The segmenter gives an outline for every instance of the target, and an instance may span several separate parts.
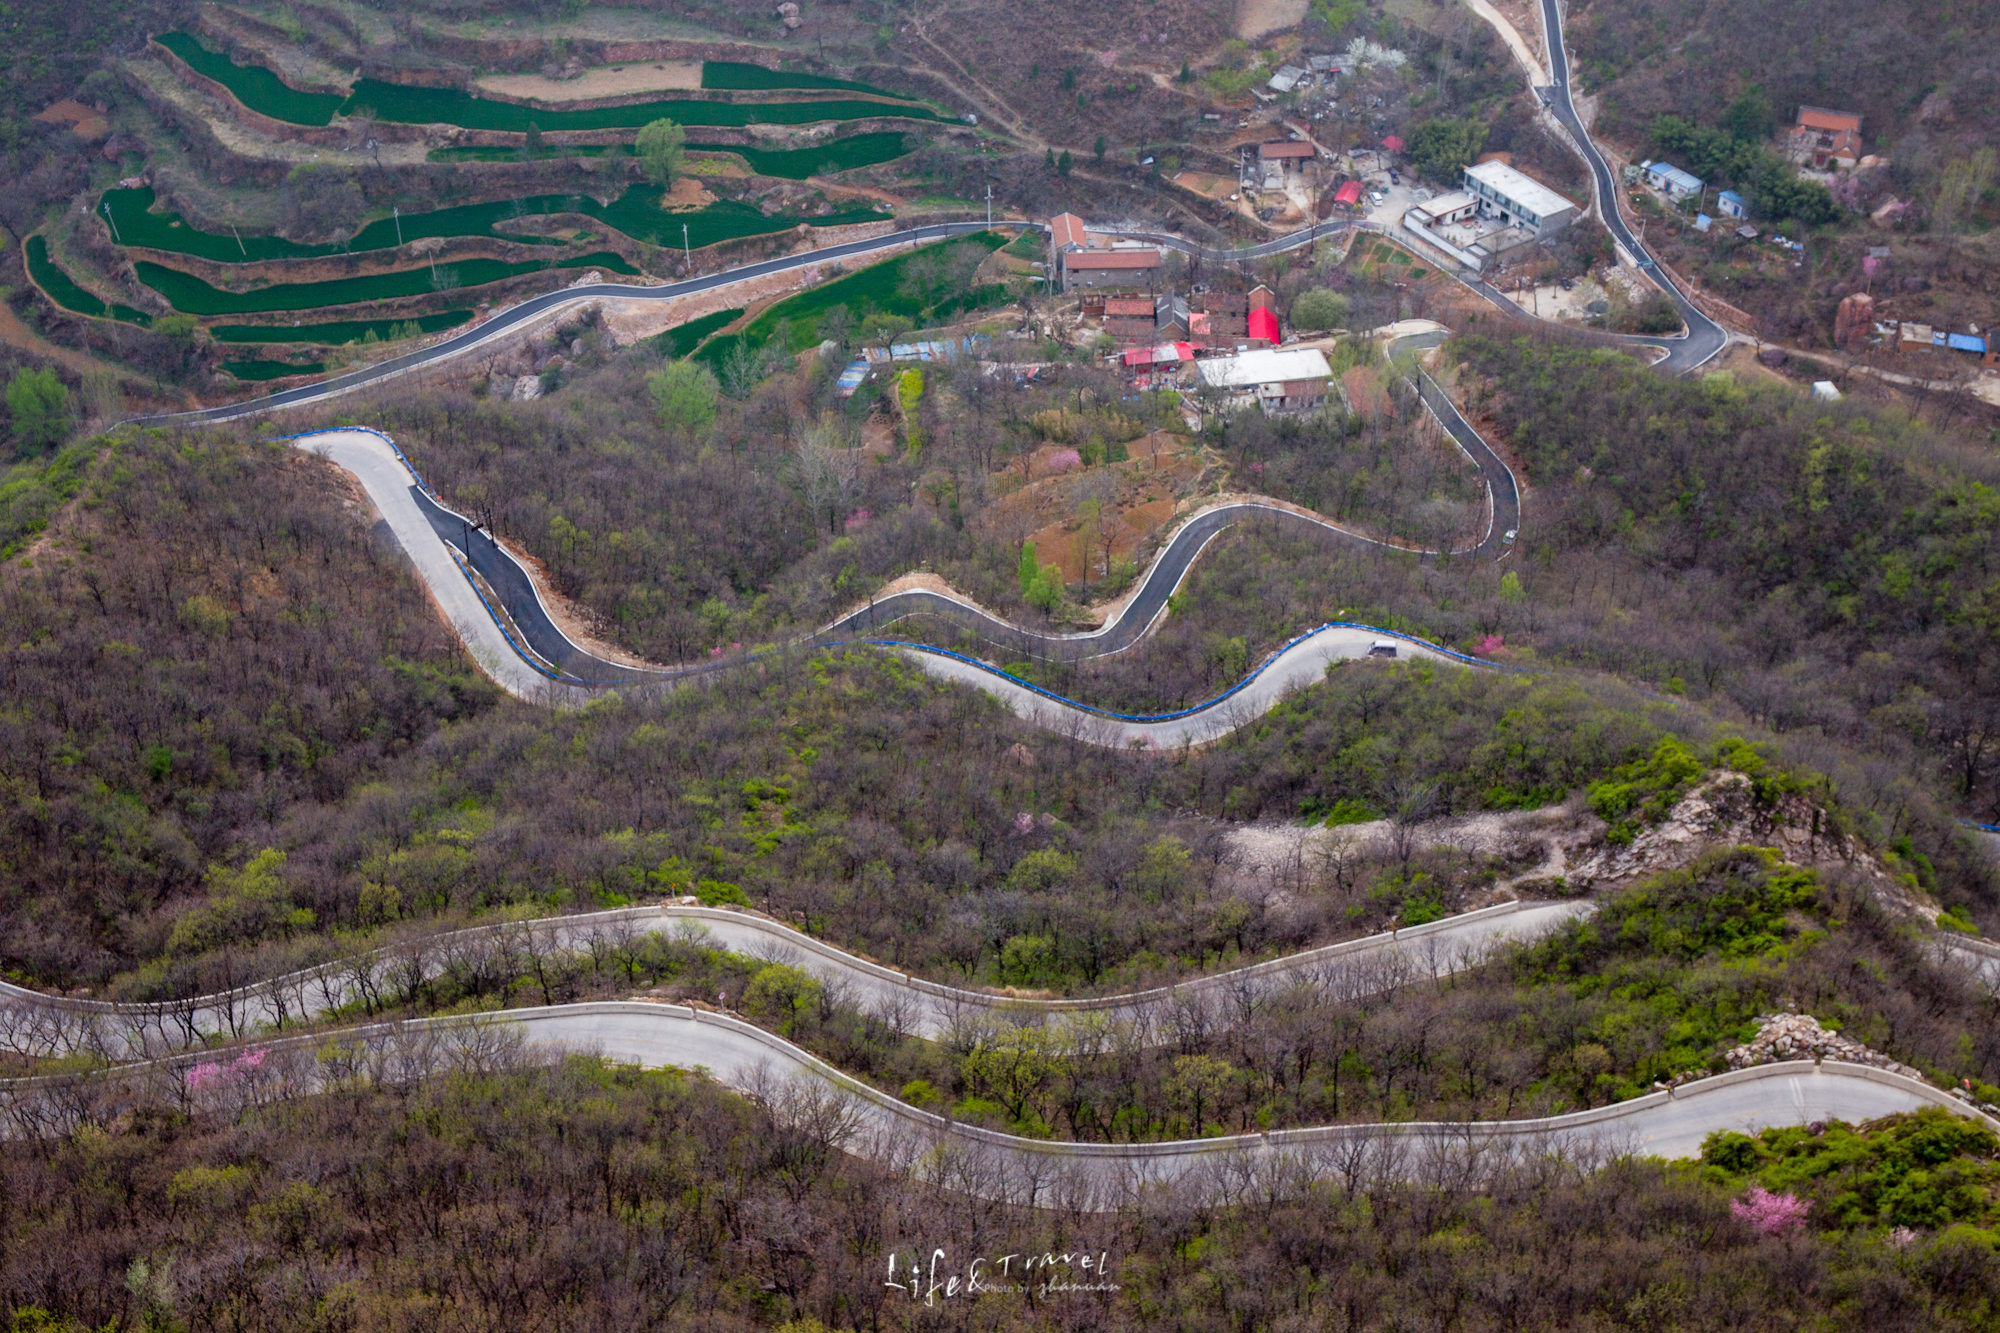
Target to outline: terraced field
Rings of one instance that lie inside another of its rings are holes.
[[[771,149],[735,144],[689,143],[685,146],[694,151],[732,154],[742,159],[756,175],[801,180],[888,162],[911,152],[904,133],[889,131],[853,135],[798,149]],[[430,150],[426,160],[433,162],[494,162],[520,160],[523,150],[502,146],[464,146]],[[541,148],[531,155],[536,160],[568,156],[587,157],[633,155],[632,145],[613,144]]]
[[[904,100],[816,99],[746,102],[683,98],[658,100],[628,105],[568,110],[535,107],[471,95],[457,89],[420,87],[364,78],[357,81],[348,95],[307,92],[292,88],[263,66],[238,64],[224,54],[208,50],[192,34],[177,31],[160,34],[154,40],[196,72],[223,86],[249,109],[279,122],[310,127],[326,126],[338,115],[366,115],[378,121],[412,124],[447,124],[465,129],[504,132],[635,129],[661,117],[692,126],[794,125],[889,116],[920,120],[943,119],[929,108]],[[811,91],[824,85],[789,82],[741,91],[785,90]],[[723,72],[717,77],[748,82],[772,72],[757,74]],[[806,75],[774,75],[787,81],[814,78]],[[842,81],[828,80],[825,85],[837,89]]]
[[[439,272],[427,267],[317,282],[277,284],[241,292],[224,291],[191,274],[143,260],[133,265],[139,280],[163,295],[178,312],[206,316],[305,310],[419,296],[438,289]],[[638,271],[615,252],[598,252],[549,263],[538,261],[511,263],[486,258],[455,261],[448,267],[454,275],[445,290],[459,290],[552,268],[600,268],[631,276]]]
[[[151,317],[144,312],[122,304],[108,304],[94,294],[81,287],[49,257],[45,238],[36,234],[27,239],[24,250],[28,272],[37,285],[60,307],[73,313],[143,325],[151,324]]]
[[[700,350],[700,359],[719,368],[738,347],[760,350],[776,336],[782,323],[790,330],[788,343],[778,351],[797,352],[819,341],[818,321],[833,308],[845,309],[857,324],[872,313],[914,317],[925,312],[948,315],[1006,301],[1006,289],[996,284],[974,287],[934,307],[907,283],[911,262],[926,252],[916,251],[823,283],[771,305],[738,333],[712,339]],[[994,232],[977,232],[952,243],[997,249],[1010,239]]]
[[[472,319],[472,310],[449,310],[402,320],[388,319],[340,321],[283,325],[224,324],[211,326],[208,333],[220,343],[242,344],[306,343],[331,346],[363,340],[372,332],[378,340],[388,341],[413,322],[420,333],[432,333],[455,327]]]
[[[660,186],[631,186],[608,205],[581,194],[549,194],[452,207],[377,220],[365,226],[348,241],[314,245],[296,243],[277,236],[248,236],[198,230],[174,212],[153,212],[154,192],[150,187],[106,190],[99,203],[100,213],[111,220],[114,238],[123,245],[186,254],[224,264],[315,258],[391,249],[417,239],[440,238],[502,239],[532,245],[563,245],[563,241],[500,230],[500,224],[537,216],[576,212],[641,241],[679,246],[684,242],[697,247],[785,230],[803,223],[823,227],[884,220],[888,215],[862,207],[816,217],[765,214],[749,205],[725,200],[695,211],[662,210]],[[612,255],[602,264],[626,275],[636,271]]]

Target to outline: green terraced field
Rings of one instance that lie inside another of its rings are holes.
[[[700,351],[697,358],[717,368],[738,345],[760,349],[773,338],[780,323],[787,323],[791,332],[784,352],[798,352],[819,342],[818,320],[835,307],[845,307],[857,324],[875,312],[915,318],[926,313],[945,316],[1006,300],[1006,288],[993,283],[970,289],[928,308],[902,290],[906,267],[916,256],[957,244],[971,243],[992,250],[1006,243],[1007,238],[989,231],[927,246],[814,287],[768,307],[738,333],[712,339]]]
[[[177,311],[203,316],[305,310],[425,295],[434,290],[432,270],[427,267],[380,274],[315,282],[267,286],[240,293],[220,290],[192,274],[140,260],[134,267],[140,280],[165,296]],[[600,267],[628,275],[637,271],[615,253],[602,252],[549,263],[535,260],[512,264],[485,258],[457,261],[450,265],[459,279],[453,290],[475,287],[506,278],[548,269]]]
[[[509,132],[637,128],[663,116],[684,125],[741,126],[752,124],[802,124],[883,116],[935,120],[941,118],[921,105],[853,100],[807,100],[777,103],[745,103],[683,99],[662,100],[633,105],[573,110],[544,109],[473,96],[457,89],[416,87],[366,78],[357,81],[348,97],[300,92],[289,87],[267,68],[237,64],[225,56],[205,50],[189,33],[168,32],[155,39],[198,72],[223,85],[249,109],[289,124],[326,126],[335,114],[368,115],[387,122],[420,124],[443,123],[469,129]]]
[[[402,243],[430,237],[471,237],[504,239],[527,244],[560,245],[564,242],[541,237],[517,236],[497,230],[496,224],[527,216],[578,210],[576,195],[547,195],[446,208],[368,223],[349,241],[307,245],[268,235],[240,237],[233,233],[205,232],[192,227],[177,213],[151,211],[155,196],[151,187],[106,190],[98,209],[113,222],[114,238],[122,244],[187,254],[217,262],[236,263],[309,258],[393,248]]]
[[[109,305],[94,294],[79,286],[49,258],[45,239],[38,234],[27,238],[24,249],[28,272],[37,285],[60,307],[71,312],[101,318],[110,318],[143,326],[151,324],[151,317],[144,312],[122,304]]]
[[[333,346],[363,340],[372,332],[378,340],[388,340],[394,330],[409,321],[390,319],[381,319],[288,325],[216,325],[209,329],[211,336],[222,343],[245,344],[305,343]],[[453,310],[419,316],[415,321],[422,333],[432,333],[458,326],[472,319],[472,310]]]
[[[784,150],[725,144],[688,143],[689,150],[733,154],[742,158],[758,175],[801,180],[813,175],[850,170],[894,160],[910,151],[903,133],[893,131],[854,135],[804,149]],[[430,150],[426,160],[434,162],[519,160],[523,150],[501,146],[471,146]],[[572,156],[632,155],[631,144],[543,148],[533,155],[536,160]]]
[[[197,72],[224,86],[249,109],[286,123],[310,126],[326,126],[340,110],[345,99],[338,95],[301,92],[283,83],[274,72],[261,66],[235,64],[228,56],[205,49],[191,34],[175,31],[160,34],[154,39]]]
[[[803,222],[823,226],[880,220],[888,216],[869,209],[854,209],[820,218],[766,215],[746,205],[727,201],[693,212],[665,213],[659,209],[660,187],[635,186],[607,206],[586,195],[544,195],[448,208],[402,216],[400,226],[403,242],[429,237],[497,238],[529,244],[560,245],[564,242],[500,232],[498,224],[520,218],[566,212],[585,214],[633,237],[661,244],[681,244],[681,224],[689,225],[688,244],[700,246],[783,230]],[[149,188],[106,190],[99,207],[114,222],[114,237],[124,244],[187,254],[223,263],[262,262],[391,249],[398,244],[395,218],[371,222],[347,242],[305,246],[276,236],[244,236],[196,230],[174,213],[149,212],[154,192]]]
[[[744,313],[741,307],[714,312],[668,330],[655,338],[654,343],[664,356],[674,359],[684,358],[711,333],[723,327]]]
[[[278,361],[252,360],[223,362],[220,367],[239,381],[252,382],[268,381],[292,375],[315,375],[325,372],[324,363],[294,365]]]
[[[887,97],[905,97],[868,84],[812,74],[775,71],[754,64],[720,61],[705,61],[700,86],[706,90],[754,91],[796,89],[841,90],[869,93]]]
[[[584,212],[635,239],[665,245],[682,245],[682,226],[688,227],[687,244],[701,246],[786,230],[803,222],[816,228],[885,220],[889,215],[866,209],[853,209],[819,217],[767,216],[749,205],[725,200],[693,212],[666,212],[659,208],[660,186],[633,186],[610,205],[585,208]]]

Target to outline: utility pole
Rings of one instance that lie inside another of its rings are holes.
[[[104,215],[117,243],[122,245],[122,241],[115,224],[108,200],[105,200],[101,206]]]
[[[683,223],[684,239],[684,255],[688,272],[692,274],[691,248],[689,242],[689,224]]]
[[[992,225],[992,211],[991,207],[992,197],[992,188],[989,181],[986,188],[986,225],[990,229]]]
[[[399,206],[394,206],[392,210],[394,214],[399,248],[403,243],[403,238],[400,229],[400,213]]]

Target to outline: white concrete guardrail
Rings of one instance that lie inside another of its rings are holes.
[[[150,1058],[294,1027],[358,1004],[388,1004],[453,969],[473,970],[506,960],[562,954],[610,960],[653,931],[752,958],[798,965],[907,1035],[934,1039],[966,1024],[1097,1013],[1127,1021],[1158,1040],[1175,1010],[1249,1003],[1274,990],[1301,983],[1356,997],[1476,966],[1502,941],[1533,938],[1591,910],[1590,904],[1512,902],[1137,992],[1079,999],[1040,999],[943,985],[857,956],[768,918],[725,908],[670,905],[490,924],[392,945],[220,993],[155,1003],[122,1003],[54,996],[0,981],[0,1048],[34,1060],[82,1053],[114,1061]]]

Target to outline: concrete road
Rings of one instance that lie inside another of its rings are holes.
[[[1501,941],[1534,938],[1591,909],[1589,903],[1509,903],[1184,981],[1173,987],[1079,999],[1033,999],[943,985],[864,959],[762,916],[728,909],[675,904],[488,925],[390,947],[228,992],[161,1005],[65,1000],[0,981],[0,1047],[37,1059],[87,1050],[121,1061],[159,1057],[194,1046],[240,1040],[306,1022],[370,998],[408,989],[414,978],[435,977],[484,953],[611,955],[656,931],[743,956],[797,965],[906,1034],[934,1039],[963,1024],[1102,1014],[1137,1025],[1146,1037],[1155,1038],[1170,1010],[1193,1003],[1227,1005],[1299,984],[1357,997],[1420,978],[1433,979],[1480,964]]]

